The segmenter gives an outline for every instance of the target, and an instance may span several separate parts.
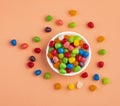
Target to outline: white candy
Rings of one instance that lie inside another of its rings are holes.
[[[76,86],[78,89],[82,87],[83,85],[83,83],[79,81],[77,82],[77,86]]]
[[[64,39],[64,35],[60,35],[58,38],[59,40],[63,40]]]

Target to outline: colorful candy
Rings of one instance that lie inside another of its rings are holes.
[[[100,79],[99,74],[94,74],[93,79],[97,81]]]
[[[74,22],[72,22],[68,24],[69,28],[75,28],[76,27],[76,23]]]
[[[97,65],[99,68],[103,68],[104,64],[104,62],[103,61],[99,61],[97,64]]]
[[[52,31],[53,30],[49,27],[45,27],[45,32],[47,32],[47,33]]]
[[[106,50],[105,49],[101,49],[97,52],[101,55],[105,55],[106,54]]]
[[[41,70],[37,69],[39,70],[35,70],[34,74],[37,76],[39,76],[41,74]]]
[[[92,22],[88,22],[87,26],[90,28],[94,28],[94,23]]]
[[[39,43],[41,39],[39,38],[41,37],[36,36],[34,38],[33,36],[33,41],[37,43],[38,41]]]
[[[78,80],[76,87],[78,89],[80,89],[83,85],[83,83],[79,81]]]
[[[63,21],[60,19],[56,21],[56,24],[60,26],[63,25]]]
[[[50,79],[51,77],[51,73],[50,72],[46,72],[44,75],[45,80],[46,79]]]
[[[82,78],[87,78],[88,77],[88,73],[87,72],[83,72],[81,75]]]
[[[71,84],[68,84],[68,89],[70,90],[74,90],[75,89],[75,85],[73,83],[69,83]]]
[[[11,40],[10,42],[12,46],[16,46],[17,44],[17,43],[16,39]]]
[[[70,10],[69,13],[69,15],[74,16],[76,16],[77,12],[76,10]]]
[[[27,64],[29,68],[33,68],[34,67],[34,63],[32,62],[28,62]]]
[[[55,83],[54,87],[56,90],[60,90],[62,87],[61,83],[57,82],[59,83]]]
[[[100,35],[102,36],[100,36],[97,38],[97,42],[101,43],[102,42],[105,40],[104,36]]]
[[[89,88],[90,91],[95,91],[97,89],[96,85],[90,85]]]
[[[34,51],[36,53],[40,53],[41,51],[41,49],[39,48],[35,48]]]
[[[30,56],[29,59],[31,62],[35,62],[36,60],[37,59],[33,56]]]
[[[48,15],[45,19],[47,22],[52,21],[53,17],[50,15]]]
[[[109,84],[110,80],[109,82],[109,78],[105,77],[102,79],[102,83],[106,85],[107,84]]]
[[[22,43],[20,46],[21,49],[24,49],[28,48],[28,44],[26,43]]]

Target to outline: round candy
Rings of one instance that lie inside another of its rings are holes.
[[[57,56],[54,56],[53,59],[54,63],[57,63],[59,60]]]
[[[90,85],[89,88],[90,91],[95,91],[97,89],[96,85]]]
[[[64,55],[66,58],[70,58],[70,53],[69,52],[65,52]]]
[[[67,64],[67,68],[72,69],[74,68],[74,65],[69,63]]]
[[[69,63],[74,63],[75,61],[75,57],[70,57],[69,59]]]
[[[69,25],[69,28],[75,28],[76,27],[76,23],[74,22],[70,22],[72,23],[69,23],[68,27]]]
[[[41,70],[35,70],[34,74],[37,76],[39,76],[41,74]]]
[[[56,21],[56,24],[60,26],[63,25],[63,21],[60,19]]]
[[[76,57],[76,61],[80,62],[82,58],[82,56],[81,55],[77,55]]]
[[[103,61],[99,61],[97,64],[98,67],[101,68],[104,66],[104,62]]]
[[[39,38],[41,37],[35,36],[33,39],[34,42],[40,42],[41,39]]]
[[[85,64],[83,62],[79,62],[79,66],[82,67],[84,67]]]
[[[39,48],[35,48],[34,51],[36,53],[40,53],[41,51],[41,49]]]
[[[54,57],[55,56],[57,55],[57,50],[55,49],[51,51],[51,53]]]
[[[46,72],[44,75],[45,80],[46,79],[50,79],[51,77],[51,76],[50,72]]]
[[[79,52],[80,55],[83,55],[84,54],[84,50],[82,49],[80,49]]]
[[[105,49],[101,49],[97,52],[101,55],[105,55],[106,54],[106,50]]]
[[[94,80],[98,81],[100,79],[99,74],[95,74],[93,77]]]
[[[67,73],[71,73],[73,71],[71,69],[67,68],[65,69]]]
[[[71,51],[75,48],[71,45],[69,45],[68,50]]]
[[[62,59],[62,62],[66,64],[68,62],[68,58],[63,57],[65,58]]]
[[[81,70],[81,67],[80,66],[76,66],[74,69],[74,72],[77,72]]]
[[[50,47],[54,47],[55,43],[54,41],[50,41],[49,46]]]
[[[62,87],[61,83],[57,82],[59,83],[55,83],[54,87],[56,90],[60,90]]]
[[[74,40],[74,44],[75,46],[79,46],[79,40]]]
[[[69,42],[65,42],[64,44],[64,48],[68,48],[70,44]]]
[[[85,51],[87,52],[84,52],[82,56],[85,58],[87,58],[89,56],[89,52]]]
[[[58,48],[58,53],[64,53],[64,49],[62,48]]]
[[[84,49],[87,50],[88,50],[89,47],[88,44],[84,43],[83,46]]]
[[[60,48],[62,46],[61,43],[56,43],[55,46],[56,49]]]
[[[65,38],[60,42],[63,44],[65,44],[68,40]]]
[[[25,49],[28,48],[28,44],[27,43],[23,43],[20,45],[21,49]]]
[[[68,89],[71,90],[75,89],[75,85],[72,83],[71,82],[68,86]]]
[[[74,41],[74,37],[71,37],[67,40],[71,43],[75,42]]]
[[[27,64],[29,68],[33,68],[34,67],[34,63],[32,62],[28,62]]]
[[[90,28],[94,28],[94,23],[92,22],[88,22],[87,26]]]
[[[48,55],[48,56],[51,60],[53,57],[52,53],[49,52]]]
[[[102,79],[102,83],[106,85],[107,84],[109,84],[109,78],[105,77]]]
[[[66,70],[64,69],[60,69],[60,74],[66,74]]]
[[[51,32],[53,30],[49,27],[45,27],[45,32]]]
[[[31,62],[35,62],[36,60],[37,59],[33,56],[30,56],[29,59]]]
[[[50,52],[55,49],[52,47],[50,47],[48,51],[49,52]]]
[[[78,54],[79,53],[79,49],[76,48],[72,50],[73,55],[74,54]]]
[[[54,18],[50,15],[49,15],[44,19],[48,22],[50,21]]]
[[[66,68],[66,64],[65,63],[61,63],[60,65],[60,69],[65,69]]]
[[[74,16],[76,16],[77,12],[76,10],[70,10],[69,13],[69,15]]]
[[[83,83],[79,81],[78,80],[76,88],[77,87],[79,90],[83,85]]]
[[[12,46],[16,46],[17,45],[17,41],[14,39],[10,41],[10,42]]]
[[[78,66],[78,62],[76,60],[73,64],[74,66]]]
[[[53,66],[58,69],[60,66],[60,62],[56,62],[58,63],[54,63]]]
[[[63,53],[59,54],[58,55],[58,56],[61,60],[64,56],[64,54]]]
[[[104,35],[103,37],[102,35],[98,37],[97,40],[99,42],[103,42],[105,40]]]
[[[65,38],[63,37],[65,36],[61,35],[57,38],[61,41]]]
[[[56,43],[60,43],[60,42],[59,38],[57,38],[53,41]]]
[[[80,41],[82,38],[79,36],[74,36],[74,40],[76,40]]]
[[[87,72],[83,72],[81,75],[82,78],[87,78],[88,77],[88,73]]]

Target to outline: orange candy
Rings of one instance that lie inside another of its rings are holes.
[[[65,35],[64,38],[69,39],[70,36],[69,35]]]
[[[103,42],[105,40],[104,36],[99,36],[97,39],[98,42]]]
[[[55,87],[56,90],[60,90],[62,87],[63,86],[59,83],[55,83],[54,87]]]
[[[69,13],[69,15],[74,16],[76,16],[77,12],[76,10],[70,10]]]
[[[74,66],[78,66],[78,62],[76,60],[73,64]]]
[[[94,85],[90,85],[89,87],[90,91],[94,91],[98,88]]]
[[[55,43],[59,43],[60,41],[57,37],[54,41]]]
[[[58,63],[54,63],[53,66],[58,69],[59,69],[60,63],[61,62],[56,62]]]
[[[49,51],[48,56],[51,60],[53,57],[53,56]]]
[[[82,41],[81,39],[79,42],[80,47],[82,47],[84,43],[83,39]]]

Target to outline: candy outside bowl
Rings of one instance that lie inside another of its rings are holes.
[[[91,50],[90,45],[86,39],[80,34],[75,32],[68,31],[66,32],[62,32],[57,34],[51,39],[50,40],[47,46],[46,51],[46,58],[49,65],[52,69],[54,71],[58,74],[60,75],[67,76],[73,76],[79,74],[86,69],[86,68],[90,62],[91,56]],[[88,55],[87,59],[85,63],[85,66],[81,68],[81,70],[77,72],[73,72],[64,74],[62,74],[58,71],[60,70],[54,67],[52,62],[51,61],[48,56],[49,49],[49,45],[50,41],[54,41],[55,39],[59,37],[60,38],[64,37],[64,35],[73,36],[73,35],[78,36],[82,37],[80,38],[90,47],[88,48],[89,56]]]

